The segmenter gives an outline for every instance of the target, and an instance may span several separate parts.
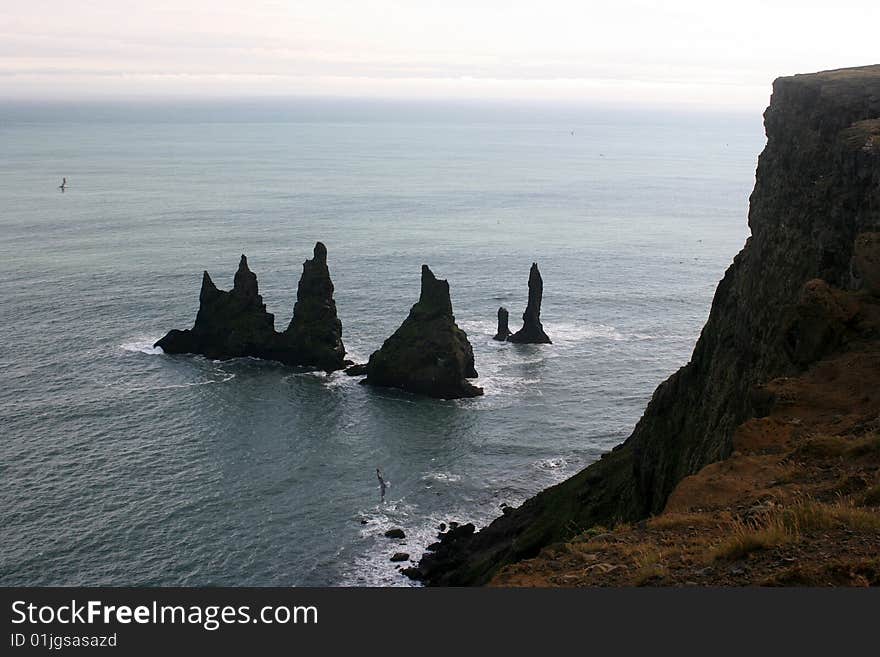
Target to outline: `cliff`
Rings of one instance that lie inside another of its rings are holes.
[[[867,290],[845,293],[816,278],[804,286],[789,333],[805,345],[821,345],[826,354],[798,375],[778,378],[761,385],[751,396],[760,401],[759,417],[749,418],[734,430],[731,455],[679,481],[668,498],[663,512],[646,520],[606,527],[594,526],[563,543],[546,547],[534,558],[506,566],[489,583],[501,586],[779,586],[880,586],[880,388],[880,296]]]
[[[637,520],[661,512],[676,485],[708,464],[732,455],[734,430],[755,413],[762,400],[756,385],[802,372],[810,365],[792,342],[792,325],[796,325],[798,301],[805,282],[820,278],[832,288],[850,289],[863,283],[852,266],[857,234],[879,230],[880,214],[880,65],[776,79],[765,119],[767,144],[759,159],[749,213],[751,235],[717,287],[708,319],[689,362],[658,387],[629,439],[599,461],[568,480],[537,495],[472,536],[444,544],[426,555],[411,574],[431,584],[478,584],[486,582],[504,565],[534,556],[547,544],[566,540],[589,527]],[[823,354],[815,352],[806,356],[807,361]]]

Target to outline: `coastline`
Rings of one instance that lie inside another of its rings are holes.
[[[857,290],[863,282],[854,278],[852,263],[856,236],[880,226],[875,207],[880,207],[880,140],[876,136],[880,107],[880,65],[777,78],[765,121],[768,143],[760,157],[749,212],[750,237],[718,285],[710,314],[690,361],[658,387],[630,438],[595,463],[566,481],[535,496],[471,536],[447,535],[408,574],[431,585],[471,585],[488,583],[505,566],[534,557],[551,544],[567,541],[592,527],[637,522],[662,513],[678,483],[713,463],[733,455],[736,428],[760,411],[761,402],[752,395],[756,387],[781,377],[798,375],[820,360],[844,338],[822,324],[817,328],[797,315],[798,295],[809,280],[818,278],[837,290]],[[792,344],[792,326],[806,333]],[[809,330],[824,330],[810,337]]]

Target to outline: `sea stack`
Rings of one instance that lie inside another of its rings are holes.
[[[334,289],[327,263],[327,249],[323,243],[317,242],[314,248],[313,258],[304,262],[302,275],[298,284],[297,297],[290,325],[279,338],[282,349],[282,361],[305,366],[314,366],[329,372],[344,368],[349,363],[345,361],[345,350],[342,340],[342,325],[337,315],[336,305],[333,297]],[[288,355],[284,357],[285,346],[289,347]]]
[[[248,356],[261,357],[263,349],[274,339],[274,316],[268,313],[259,293],[256,275],[249,269],[246,256],[242,255],[234,280],[234,285],[231,291],[218,290],[207,271],[203,273],[199,308],[193,329],[187,330],[173,330],[154,344],[170,354],[191,353],[200,354],[213,359],[225,359]]]
[[[508,323],[509,321],[509,314],[507,309],[503,306],[498,308],[498,325],[496,335],[492,338],[497,341],[507,341],[511,334]]]
[[[344,360],[345,350],[342,341],[342,326],[336,314],[332,283],[327,265],[327,249],[320,241],[314,248],[314,259],[305,261],[299,285],[293,317],[287,330],[282,333],[275,332],[273,314],[268,313],[258,290],[257,276],[249,269],[246,256],[242,255],[232,291],[218,290],[208,273],[204,271],[200,296],[200,305],[194,326],[189,330],[173,330],[154,344],[170,354],[199,354],[217,360],[246,357],[276,360],[288,365],[327,371],[342,369],[350,363]]]
[[[529,291],[527,307],[523,315],[523,327],[517,332],[509,336],[508,341],[516,343],[551,343],[550,339],[546,334],[540,321],[540,314],[543,292],[543,281],[536,262],[532,263],[528,284]]]
[[[372,354],[367,365],[367,377],[363,383],[379,386],[393,387],[436,398],[450,399],[480,396],[484,391],[466,380],[477,377],[472,347],[465,332],[456,325],[447,281],[437,279],[427,265],[423,265],[421,273],[421,291],[419,300],[411,309],[409,315],[395,333],[385,341],[381,348]]]

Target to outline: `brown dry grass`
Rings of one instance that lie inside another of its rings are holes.
[[[785,404],[765,418],[752,418],[739,427],[734,454],[680,481],[662,514],[637,523],[589,528],[566,543],[546,549],[538,557],[508,566],[492,581],[497,586],[642,586],[718,585],[849,586],[880,585],[880,406],[880,347],[872,350],[843,353],[798,377],[780,379],[768,384]]]
[[[833,503],[824,503],[811,498],[807,498],[788,508],[782,508],[762,514],[750,520],[736,520],[731,524],[729,537],[710,550],[707,561],[740,559],[755,551],[773,548],[800,541],[803,532],[823,530],[847,529],[858,532],[880,532],[880,515],[854,505],[852,501],[841,499]]]
[[[798,540],[799,534],[797,527],[790,524],[779,514],[767,514],[762,518],[749,521],[738,520],[734,522],[730,530],[730,536],[718,545],[710,549],[705,560],[709,562],[720,560],[735,560],[740,559],[755,551],[777,547]]]

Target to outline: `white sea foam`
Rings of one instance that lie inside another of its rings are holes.
[[[329,373],[321,371],[303,371],[299,372],[292,372],[282,377],[282,381],[287,382],[298,379],[312,379],[317,381],[326,387],[331,388],[341,387],[356,384],[358,380],[356,377],[351,377],[340,371]]]
[[[462,476],[446,472],[431,472],[423,475],[422,480],[425,481],[433,481],[447,483],[452,483],[459,482]]]
[[[474,380],[475,384],[483,388],[484,392],[484,396],[490,397],[501,396],[516,396],[526,392],[540,396],[542,391],[538,388],[541,380],[537,378],[521,377],[506,375],[496,371],[496,373],[482,374],[478,379]],[[472,399],[479,401],[484,398],[477,397]]]
[[[615,327],[599,323],[571,323],[568,322],[544,327],[554,342],[562,344],[594,340],[628,341],[630,338]]]
[[[554,470],[567,467],[568,463],[566,459],[562,457],[556,457],[554,458],[546,458],[538,461],[533,464],[536,468],[543,470]]]
[[[150,386],[138,386],[128,387],[122,386],[125,392],[149,392],[161,390],[178,389],[199,386],[218,384],[225,383],[235,378],[235,374],[220,370],[218,378],[174,384]]]
[[[637,332],[627,333],[614,326],[592,322],[564,322],[558,323],[544,321],[545,330],[555,345],[566,345],[588,341],[605,341],[623,342],[664,339],[689,339],[693,336],[675,335],[658,335]],[[496,324],[488,320],[460,321],[460,326],[466,331],[472,341],[485,342],[485,346],[500,349],[510,348],[507,343],[491,340],[497,329]],[[511,326],[511,330],[517,330],[517,326]],[[484,337],[490,338],[484,341]]]
[[[337,371],[327,376],[324,381],[324,385],[329,388],[338,388],[355,386],[359,383],[360,377],[353,377],[348,375],[341,371]]]
[[[133,352],[151,355],[162,355],[164,352],[161,347],[155,347],[153,346],[157,339],[134,339],[136,340],[119,345],[121,349],[128,352]]]
[[[390,556],[396,552],[408,552],[413,563],[419,558],[427,545],[435,540],[436,526],[441,521],[434,518],[429,518],[429,524],[423,524],[424,517],[419,512],[417,507],[399,499],[392,499],[360,511],[358,515],[362,525],[359,536],[368,541],[366,551],[356,555],[351,566],[342,573],[342,585],[347,586],[418,586],[398,572],[398,566],[406,567],[412,564],[406,562],[394,563],[390,561]],[[403,528],[407,537],[403,539],[389,539],[383,534],[391,528]]]

